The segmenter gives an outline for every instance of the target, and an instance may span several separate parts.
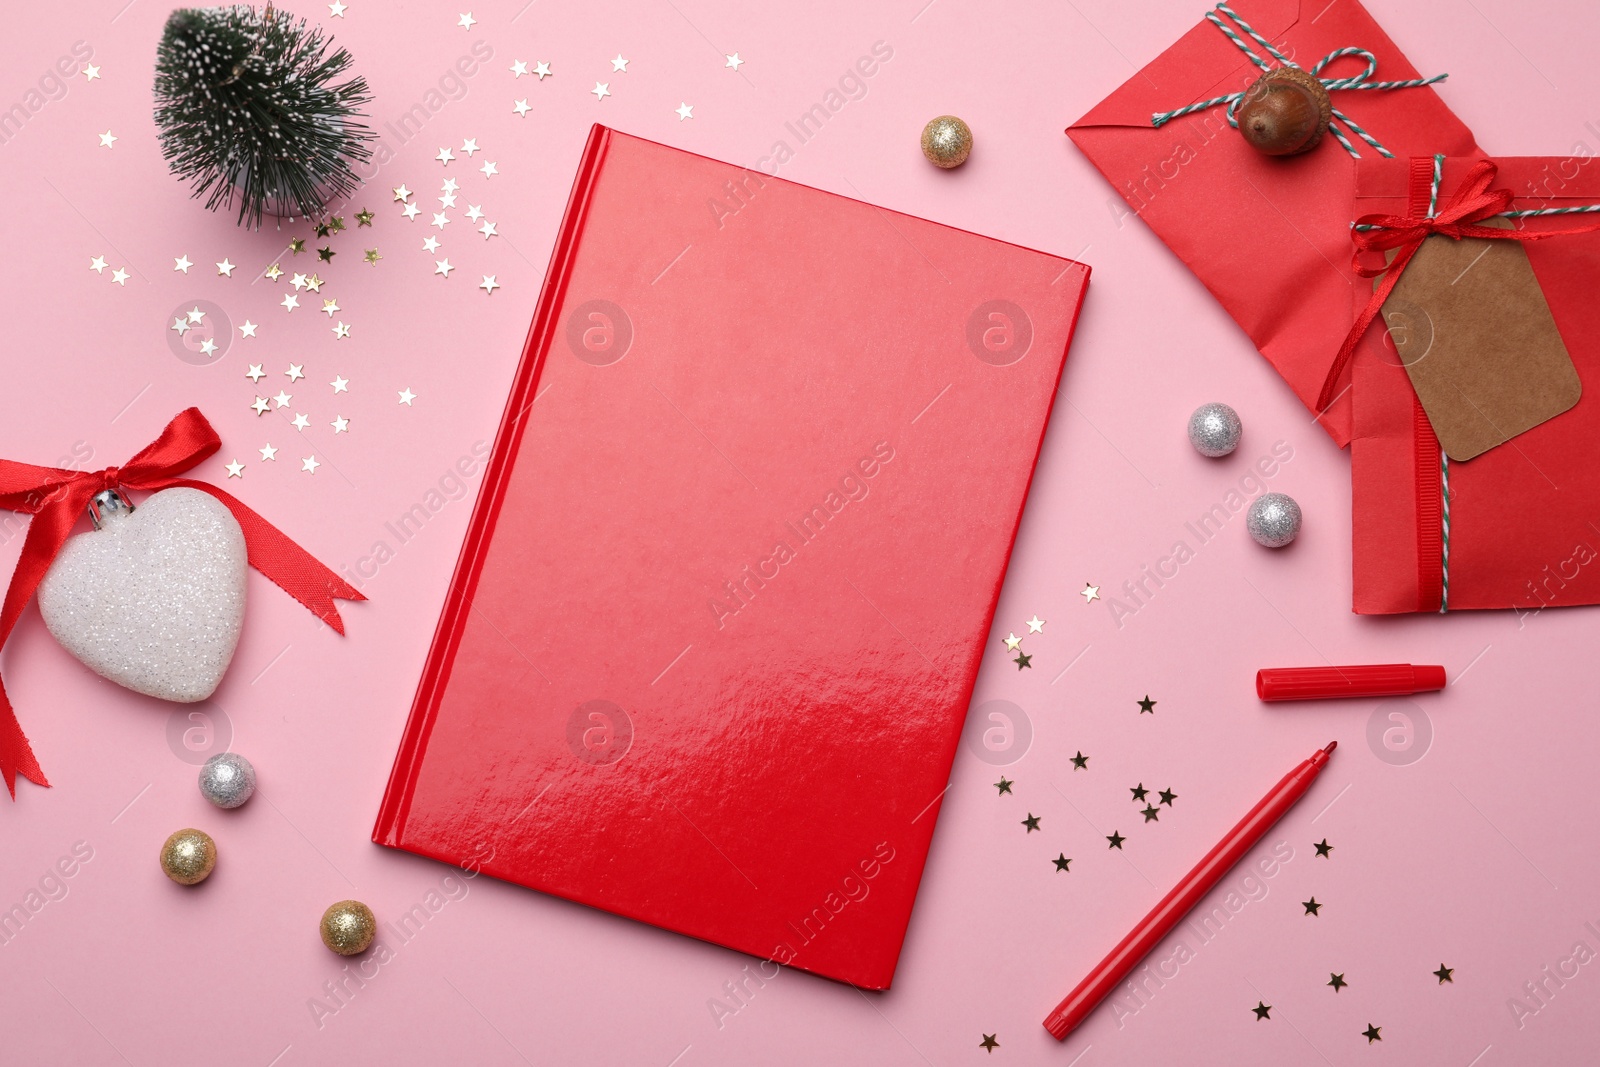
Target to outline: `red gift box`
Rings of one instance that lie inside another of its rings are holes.
[[[1341,49],[1363,49],[1376,59],[1375,78],[1392,82],[1421,77],[1363,7],[1354,0],[1302,7],[1298,0],[1244,0],[1214,12],[1066,131],[1136,212],[1195,273],[1312,411],[1328,368],[1350,323],[1349,210],[1358,162],[1337,139],[1342,135],[1365,160],[1381,154],[1336,120],[1335,134],[1302,156],[1269,158],[1252,149],[1229,125],[1223,103],[1153,127],[1153,115],[1246,89],[1263,71],[1241,48],[1243,44],[1275,67],[1279,63],[1240,26],[1251,28],[1287,58],[1307,68]],[[1432,153],[1464,155],[1478,151],[1471,133],[1428,86],[1362,92],[1331,85],[1333,105],[1398,157]],[[1340,445],[1349,443],[1351,424],[1348,396],[1330,404],[1319,420]],[[1363,57],[1347,53],[1330,64],[1331,75],[1354,78],[1362,74]]]
[[[1595,300],[1594,281],[1600,262],[1600,231],[1556,235],[1524,243],[1530,264],[1585,389],[1575,407],[1464,463],[1441,457],[1439,444],[1387,333],[1377,324],[1362,338],[1353,359],[1355,416],[1352,450],[1354,552],[1354,610],[1364,614],[1495,608],[1535,611],[1548,606],[1600,603],[1600,468],[1593,463],[1594,443],[1600,436],[1600,398],[1590,391],[1600,377],[1600,301]],[[1493,185],[1513,192],[1512,211],[1567,209],[1600,204],[1600,164],[1588,156],[1499,158]],[[1411,160],[1363,160],[1357,182],[1354,217],[1375,213],[1411,215]],[[1595,225],[1599,215],[1556,215],[1518,219],[1517,225],[1532,233]],[[1460,188],[1479,157],[1445,159],[1437,194],[1441,204]],[[1354,294],[1362,306],[1372,294],[1365,285]]]

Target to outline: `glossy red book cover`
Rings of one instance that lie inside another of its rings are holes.
[[[1086,266],[596,127],[587,143],[517,375],[379,815],[373,840],[866,988],[888,988],[896,965],[1021,513],[1089,274]]]

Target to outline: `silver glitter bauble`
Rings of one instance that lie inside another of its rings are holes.
[[[959,166],[967,160],[973,145],[972,131],[964,121],[954,115],[941,115],[928,122],[921,134],[921,148],[926,158],[940,168],[949,169]]]
[[[1252,503],[1247,514],[1247,527],[1251,536],[1257,543],[1270,548],[1283,547],[1294,541],[1300,530],[1302,521],[1302,513],[1297,501],[1285,494],[1275,492],[1264,494]]]
[[[252,764],[244,757],[232,752],[225,752],[213,756],[206,761],[200,770],[198,780],[200,791],[212,803],[218,807],[228,809],[237,808],[250,799],[256,789],[256,777]]]
[[[1234,409],[1223,403],[1206,403],[1195,409],[1189,420],[1187,430],[1190,442],[1199,453],[1208,457],[1217,457],[1229,454],[1237,448],[1242,432],[1242,423]]]

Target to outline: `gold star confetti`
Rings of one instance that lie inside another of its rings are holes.
[[[271,281],[276,282],[284,272],[278,263],[274,263],[265,271],[265,276]]]
[[[342,232],[347,228],[344,220],[342,216],[336,215],[330,220],[329,227],[332,233],[336,234]]]
[[[325,247],[318,249],[318,257],[320,261],[330,263],[336,253],[329,247]]]
[[[1018,638],[1013,632],[1008,634],[1004,641],[1008,651],[1013,651],[1017,650],[1021,643],[1021,638]]]
[[[314,232],[317,237],[322,238],[330,237],[331,229],[328,223],[318,223],[314,225]]]
[[[395,202],[406,202],[412,194],[406,186],[403,184],[393,188],[393,198]]]
[[[302,238],[297,237],[291,239],[289,243],[290,252],[295,255],[301,254],[305,249],[306,241]]]
[[[376,265],[378,261],[382,258],[377,248],[365,249],[364,256],[365,262],[371,265]]]
[[[324,299],[322,310],[328,317],[332,318],[335,312],[339,311],[340,307],[335,299]]]
[[[358,227],[371,227],[375,217],[374,213],[367,209],[363,208],[356,216]]]
[[[307,289],[313,292],[320,293],[320,289],[325,282],[319,275],[311,274],[305,281]]]

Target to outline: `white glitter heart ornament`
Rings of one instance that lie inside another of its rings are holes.
[[[206,492],[178,486],[154,493],[135,509],[107,493],[96,498],[100,528],[68,538],[37,589],[38,603],[45,625],[63,647],[98,674],[136,692],[176,702],[201,702],[214,692],[229,665],[239,638],[245,609],[247,552],[243,531],[227,507]]]

